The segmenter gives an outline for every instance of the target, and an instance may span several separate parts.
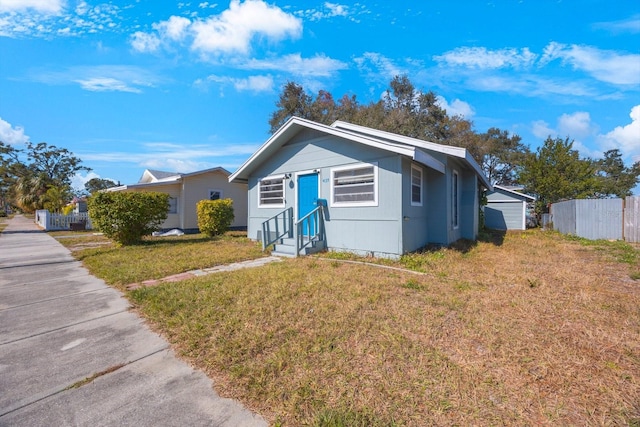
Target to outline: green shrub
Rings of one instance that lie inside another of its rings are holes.
[[[88,209],[93,225],[107,236],[122,245],[128,245],[139,243],[144,235],[148,235],[159,229],[161,225],[167,217],[169,208],[169,195],[164,193],[152,192],[127,193],[123,192],[99,192],[90,197],[88,204]]]
[[[225,233],[229,228],[234,219],[233,200],[228,199],[208,200],[202,200],[197,203],[198,226],[201,232],[207,236],[211,237]]]

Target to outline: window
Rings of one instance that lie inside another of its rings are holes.
[[[459,224],[459,177],[457,171],[453,171],[452,180],[452,224],[454,228],[458,228]]]
[[[284,175],[279,177],[268,177],[259,181],[259,207],[284,207],[285,202],[284,197]]]
[[[177,214],[177,198],[173,197],[170,197],[169,200],[169,208],[168,213],[171,214]]]
[[[377,206],[377,164],[362,164],[355,166],[343,167],[332,170],[332,184],[331,189],[332,205],[341,206]]]
[[[223,194],[222,191],[223,190],[209,190],[209,200],[216,200],[221,199]]]
[[[411,206],[422,206],[422,169],[413,165],[412,164],[411,171]]]

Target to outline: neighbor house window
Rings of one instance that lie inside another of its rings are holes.
[[[177,204],[178,199],[174,197],[170,197],[169,200],[169,208],[168,213],[171,214],[176,214],[177,212],[177,208],[178,202]]]
[[[422,206],[423,203],[422,198],[422,169],[416,166],[412,165],[411,170],[411,206]]]
[[[223,190],[209,190],[209,200],[216,200],[221,199],[223,194],[222,191]]]
[[[332,179],[331,191],[332,205],[339,206],[377,206],[377,164],[359,164],[359,165],[344,167],[333,169],[331,173]]]
[[[284,175],[279,177],[268,177],[259,181],[259,207],[284,207],[285,202],[284,197]]]
[[[452,224],[454,228],[458,228],[459,224],[459,176],[457,171],[453,171],[452,178]]]

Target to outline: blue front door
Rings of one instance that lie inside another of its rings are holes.
[[[318,173],[310,173],[312,174],[299,175],[297,180],[298,180],[297,186],[298,190],[298,219],[302,218],[317,207],[318,191]],[[312,235],[316,232],[314,223],[305,221],[303,232]]]

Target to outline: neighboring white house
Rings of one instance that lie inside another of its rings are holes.
[[[517,191],[518,187],[510,187],[494,185],[492,191],[487,191],[487,204],[484,208],[485,220],[485,227],[498,230],[525,230],[527,226],[526,218],[527,214],[527,204],[535,202],[535,197],[530,196]]]
[[[244,228],[247,224],[247,185],[240,183],[230,183],[228,179],[230,172],[220,167],[210,169],[189,173],[176,173],[151,170],[145,170],[138,183],[110,188],[106,191],[120,191],[139,192],[150,191],[166,193],[170,195],[170,210],[167,218],[162,225],[163,230],[176,228],[186,231],[198,231],[196,204],[201,200],[228,198],[232,199],[235,218],[231,228]]]
[[[362,254],[394,258],[432,243],[447,245],[461,238],[476,239],[479,225],[479,196],[482,188],[493,189],[477,163],[465,149],[437,144],[339,121],[329,126],[294,117],[289,120],[262,145],[228,180],[233,183],[247,183],[249,187],[248,212],[248,236],[267,244],[276,243],[276,251],[291,252],[288,246],[294,246],[293,255],[311,240],[331,250],[348,251]]]

